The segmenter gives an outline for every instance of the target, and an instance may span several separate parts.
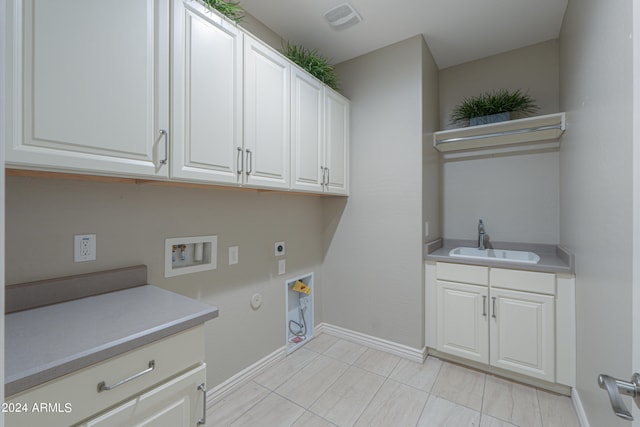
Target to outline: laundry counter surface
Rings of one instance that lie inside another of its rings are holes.
[[[5,393],[7,397],[48,381],[198,325],[218,316],[217,307],[150,285],[143,285],[11,313],[5,316]]]

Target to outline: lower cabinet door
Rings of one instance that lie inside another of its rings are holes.
[[[167,382],[96,417],[82,424],[82,427],[174,427],[191,427],[196,426],[199,420],[203,418],[205,407],[204,392],[198,387],[205,383],[206,367],[204,364]]]
[[[491,365],[511,371],[553,382],[555,381],[555,375],[554,296],[491,288],[491,318],[490,343]]]
[[[488,287],[443,281],[437,281],[437,350],[482,363],[489,363],[488,322]]]

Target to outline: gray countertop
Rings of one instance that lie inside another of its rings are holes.
[[[5,395],[9,396],[69,373],[203,323],[218,316],[217,307],[150,285],[145,285],[7,314],[5,318]]]
[[[563,247],[554,245],[499,242],[492,243],[493,248],[532,251],[540,256],[540,261],[536,264],[509,262],[494,260],[465,259],[458,257],[452,257],[448,254],[450,250],[460,246],[475,247],[476,242],[464,240],[444,239],[439,239],[432,242],[426,243],[424,249],[424,259],[426,260],[464,264],[479,265],[535,271],[569,274],[574,274],[575,270],[574,263],[574,256]]]

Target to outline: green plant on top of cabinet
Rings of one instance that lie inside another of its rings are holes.
[[[294,65],[292,71],[292,172],[291,187],[296,190],[333,194],[348,195],[348,189],[349,111],[349,101]]]
[[[224,0],[202,0],[208,7],[216,10],[231,20],[237,23],[241,22],[244,17],[244,10],[241,6],[239,2],[236,2]]]
[[[6,160],[9,167],[124,176],[164,178],[168,176],[168,137],[169,123],[168,102],[169,80],[169,11],[168,0],[146,1],[114,0],[106,9],[104,2],[89,0],[80,2],[68,0],[25,0],[8,2],[5,17],[22,16],[17,20],[7,19],[9,39],[7,53],[14,68],[7,78],[6,95],[11,106],[8,110]]]

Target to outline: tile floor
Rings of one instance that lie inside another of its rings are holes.
[[[301,348],[277,363],[209,408],[207,426],[255,426],[268,427],[291,426],[387,426],[400,427],[407,426],[430,427],[440,426],[521,427],[579,426],[570,398],[554,394],[429,357],[423,365],[325,334],[321,334]]]

